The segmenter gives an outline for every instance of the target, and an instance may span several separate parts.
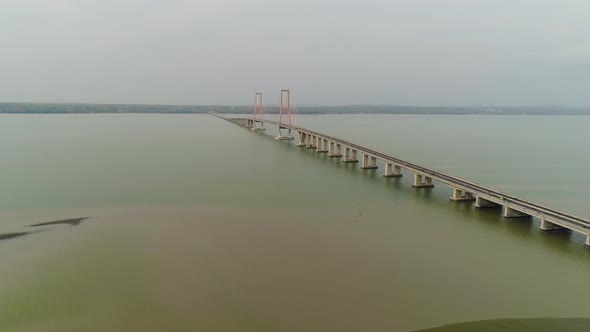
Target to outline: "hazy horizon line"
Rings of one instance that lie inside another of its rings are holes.
[[[381,104],[359,103],[350,103],[346,104],[295,104],[293,108],[302,107],[409,107],[432,108],[525,108],[557,108],[580,109],[590,109],[590,106],[549,104],[535,104],[491,105],[487,104],[471,105],[430,105],[408,104]],[[41,105],[45,104],[54,105],[94,105],[117,106],[162,106],[185,107],[252,107],[252,105],[246,104],[185,104],[163,103],[114,103],[92,102],[77,102],[73,101],[61,102],[47,101],[49,102],[31,101],[0,101],[0,104],[34,104]],[[278,107],[278,104],[268,104],[264,107]]]

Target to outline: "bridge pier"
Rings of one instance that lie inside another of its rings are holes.
[[[425,176],[424,177],[424,182],[423,180],[423,176],[419,174],[415,174],[414,177],[414,181],[412,185],[412,187],[417,188],[431,188],[435,186],[432,182],[432,178]]]
[[[317,144],[317,152],[320,153],[327,153],[328,151],[328,142],[327,140],[320,137],[318,137]]]
[[[306,134],[302,132],[298,132],[298,143],[295,145],[298,147],[304,147],[306,146],[305,141]]]
[[[376,169],[378,168],[377,163],[377,159],[374,157],[364,154],[362,160],[361,169]]]
[[[590,248],[590,234],[587,234],[585,244],[586,248]]]
[[[332,141],[330,141],[329,146],[329,150],[328,157],[342,157],[341,145],[336,143]]]
[[[399,165],[395,165],[395,166],[391,163],[385,163],[385,170],[383,176],[386,177],[402,177],[401,171],[401,167]],[[394,170],[392,171],[392,166]]]
[[[453,195],[448,198],[452,201],[460,202],[461,201],[472,201],[476,200],[472,193],[461,190],[462,189],[453,188]]]
[[[496,207],[500,206],[500,205],[496,203],[483,198],[479,196],[477,196],[475,202],[475,207],[479,208],[483,208]]]
[[[527,214],[509,207],[508,206],[504,206],[503,209],[503,217],[508,219],[521,218],[530,218],[531,216]]]
[[[253,119],[251,126],[249,127],[251,131],[264,131],[267,129],[263,127],[264,122],[260,121],[255,121]],[[260,126],[258,128],[256,125],[257,122],[261,123],[260,124]]]
[[[556,224],[549,222],[543,218],[541,218],[541,223],[539,229],[544,232],[550,232],[564,230],[565,228]]]
[[[281,126],[280,121],[279,120],[278,129],[278,133],[275,137],[276,140],[294,140],[294,138],[292,135],[291,137],[292,129],[291,127],[287,127]],[[281,129],[286,129],[287,131],[287,135],[283,135],[281,131]]]
[[[316,149],[315,142],[315,136],[313,135],[309,135],[308,133],[306,143],[307,143],[306,146],[307,149]]]
[[[247,118],[245,127],[249,129],[253,129],[255,128],[254,123],[254,121],[249,119],[248,120]]]
[[[344,150],[344,155],[342,161],[346,163],[356,163],[358,162],[357,155],[357,151],[349,147],[345,147]]]

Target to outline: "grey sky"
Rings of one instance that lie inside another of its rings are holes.
[[[291,88],[296,104],[529,105],[554,104],[590,106],[590,2],[586,0],[324,0],[38,0],[0,0],[0,101],[196,104],[250,104],[255,90],[263,91],[266,103],[277,103],[280,88]]]

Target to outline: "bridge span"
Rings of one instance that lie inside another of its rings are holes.
[[[262,124],[267,123],[277,125],[280,130],[276,140],[293,140],[292,131],[297,133],[298,138],[296,146],[301,148],[314,149],[318,153],[327,153],[329,157],[341,158],[343,162],[352,163],[359,162],[358,156],[361,155],[361,169],[376,169],[378,160],[384,163],[384,177],[402,177],[401,169],[413,173],[413,179],[412,186],[416,188],[430,188],[435,186],[433,180],[447,185],[452,189],[451,201],[474,201],[477,208],[487,208],[496,207],[502,209],[502,213],[505,218],[527,218],[536,217],[541,220],[540,229],[545,232],[569,230],[583,234],[586,238],[585,246],[590,249],[590,221],[580,217],[507,194],[418,164],[403,160],[391,155],[347,141],[343,139],[316,131],[285,123],[263,119],[254,119],[246,117],[228,118],[215,114],[211,114],[220,118],[247,128],[253,128],[256,122]],[[289,135],[282,135],[280,129],[289,130]]]

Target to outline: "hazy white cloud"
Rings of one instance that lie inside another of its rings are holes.
[[[255,89],[264,91],[270,103],[280,88],[291,87],[297,103],[326,104],[364,103],[438,105],[491,104],[551,104],[590,105],[590,94],[578,85],[590,85],[587,68],[590,57],[590,3],[580,0],[366,0],[196,0],[0,0],[0,101],[72,101],[117,103],[248,104]]]

